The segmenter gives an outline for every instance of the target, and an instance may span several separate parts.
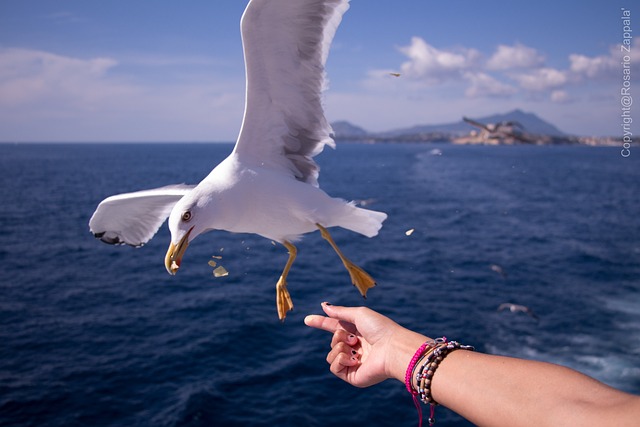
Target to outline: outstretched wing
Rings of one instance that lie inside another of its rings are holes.
[[[152,238],[169,215],[174,205],[195,186],[186,185],[173,185],[159,188],[111,196],[103,200],[99,205],[89,221],[90,231],[103,242],[111,244],[126,244],[137,247],[143,245]]]
[[[347,0],[251,0],[242,17],[241,25],[247,80],[245,113],[242,128],[234,150],[244,161],[263,166],[278,168],[294,175],[296,179],[316,186],[319,169],[312,157],[321,152],[325,144],[335,147],[334,142],[330,135],[332,131],[324,115],[321,97],[321,93],[325,85],[325,64],[332,39],[344,13],[349,7]]]

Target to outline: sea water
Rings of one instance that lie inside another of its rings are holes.
[[[640,393],[640,152],[623,159],[618,148],[571,146],[457,146],[445,144],[400,144],[354,145],[341,143],[319,156],[321,187],[333,196],[358,201],[390,215],[379,235],[371,239],[338,229],[332,233],[339,247],[379,282],[364,301],[352,284],[338,257],[317,232],[309,235],[298,245],[299,255],[288,279],[295,308],[281,324],[275,310],[275,284],[287,258],[286,249],[263,238],[217,231],[198,237],[190,246],[177,276],[168,276],[162,263],[169,241],[166,224],[144,248],[112,247],[93,239],[87,223],[97,204],[108,195],[178,183],[196,183],[233,149],[231,144],[0,144],[0,425],[23,426],[414,426],[418,422],[415,408],[403,385],[392,380],[367,389],[354,388],[331,375],[325,360],[331,336],[303,325],[306,314],[321,312],[320,303],[370,306],[406,326],[433,337],[445,335],[485,352],[561,363],[628,392]],[[454,426],[470,424],[444,408],[437,408],[438,424]],[[496,310],[504,302],[527,305],[538,317]],[[230,272],[227,277],[215,277],[208,263],[213,257]]]

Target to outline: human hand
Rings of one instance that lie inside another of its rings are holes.
[[[322,308],[328,317],[317,315],[310,315],[305,318],[306,325],[333,333],[331,348],[326,359],[330,366],[330,371],[338,377],[356,387],[368,387],[392,377],[404,382],[405,370],[413,354],[420,345],[428,339],[424,336],[406,329],[387,317],[365,307],[342,307],[323,303]]]

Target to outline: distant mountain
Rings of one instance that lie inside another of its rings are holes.
[[[379,133],[377,136],[394,138],[399,136],[441,133],[453,135],[460,135],[468,133],[473,128],[462,120],[458,122],[432,125],[417,125],[412,127],[393,130]]]
[[[481,118],[475,120],[485,124],[488,123],[495,123],[512,121],[519,122],[523,127],[525,132],[536,134],[554,136],[564,136],[568,135],[561,131],[555,126],[545,121],[534,114],[524,112],[521,110],[517,109],[505,114],[497,114]]]
[[[462,120],[457,122],[432,125],[422,125],[376,133],[369,133],[365,130],[348,122],[344,121],[336,122],[332,124],[336,138],[362,139],[367,137],[377,139],[407,139],[413,136],[426,135],[440,135],[459,136],[467,134],[475,128]],[[524,112],[521,110],[518,109],[502,114],[496,114],[479,118],[471,117],[476,121],[486,124],[492,124],[511,121],[520,123],[526,133],[554,136],[565,136],[566,134],[561,131],[555,126],[545,121],[534,114]]]
[[[330,123],[337,138],[346,136],[351,137],[366,137],[369,133],[362,128],[354,125],[346,121],[338,121],[336,122]]]

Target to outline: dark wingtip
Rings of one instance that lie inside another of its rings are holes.
[[[126,244],[117,236],[112,237],[106,235],[106,232],[97,232],[99,233],[94,233],[94,237],[100,240],[105,243],[113,245],[119,245]]]

